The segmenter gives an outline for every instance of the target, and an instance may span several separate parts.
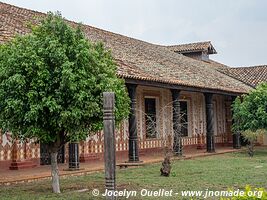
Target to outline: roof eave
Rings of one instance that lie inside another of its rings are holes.
[[[119,76],[124,79],[126,83],[133,84],[141,85],[145,86],[154,87],[159,87],[169,89],[176,89],[184,91],[192,92],[209,93],[217,94],[221,95],[232,96],[237,96],[248,93],[248,92],[229,91],[218,89],[205,88],[201,87],[194,86],[190,86],[175,84],[162,82],[154,80],[150,80],[140,79],[133,77],[127,77],[120,75]]]

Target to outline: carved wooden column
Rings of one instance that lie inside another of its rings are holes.
[[[79,168],[79,143],[77,142],[71,142],[73,143],[69,143],[69,169],[72,170],[78,170]]]
[[[235,132],[231,135],[233,135],[233,148],[235,149],[239,149],[241,148],[240,133],[241,132]],[[231,104],[233,103],[236,97],[232,96],[231,100]],[[234,121],[232,117],[233,116],[233,112],[231,110],[231,115],[232,121],[231,126],[234,122]]]
[[[137,128],[136,109],[136,89],[137,85],[133,84],[127,84],[128,91],[131,102],[130,107],[131,105],[131,110],[129,116],[129,162],[139,162],[139,156],[138,143]]]
[[[115,96],[113,92],[104,92],[103,95],[103,106],[104,114],[103,112],[104,133],[104,147],[105,169],[105,181],[106,191],[111,191],[113,195],[116,188],[116,165],[115,142],[115,118],[114,114],[115,100]],[[117,196],[111,195],[107,195],[106,198],[108,200],[115,200]]]
[[[214,128],[214,111],[212,99],[213,94],[209,93],[204,93],[205,98],[206,112],[206,122],[207,130],[206,134],[207,148],[207,152],[212,153],[210,152],[215,152]]]
[[[180,90],[172,89],[171,92],[172,92],[173,110],[173,138],[174,136],[173,150],[175,155],[181,156],[183,152],[182,151],[182,143],[181,126],[181,122],[180,109],[180,105],[179,98]]]

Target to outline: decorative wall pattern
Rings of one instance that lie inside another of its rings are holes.
[[[17,158],[21,160],[29,159],[33,159],[41,157],[40,156],[40,151],[39,144],[34,142],[34,140],[29,140],[22,142],[16,141],[17,148]],[[3,134],[0,134],[0,161],[4,161],[11,160],[12,158],[12,149],[15,142],[15,140],[12,139],[11,134],[12,133],[7,133]]]
[[[152,87],[138,86],[137,89],[137,108],[136,112],[137,118],[137,126],[139,141],[139,149],[160,148],[165,147],[168,135],[173,135],[172,116],[172,98],[171,91],[168,89]],[[182,91],[180,95],[180,99],[188,102],[188,123],[189,137],[184,137],[182,141],[184,145],[195,145],[199,144],[199,140],[205,144],[206,123],[204,94],[200,93],[186,92]],[[224,96],[214,95],[214,106],[216,118],[216,133],[215,142],[220,143],[229,142],[230,129],[229,124],[231,123],[230,118],[229,104],[227,100]],[[156,139],[146,139],[146,133],[144,107],[144,98],[147,96],[156,97],[157,121],[157,130],[158,134]],[[101,131],[87,137],[85,141],[81,142],[79,147],[80,153],[82,156],[100,154],[104,152],[104,144],[103,132]],[[39,144],[37,144],[33,140],[22,143],[18,143],[18,158],[25,159],[40,158],[40,149]],[[128,120],[124,120],[116,130],[116,151],[128,151]],[[0,161],[11,160],[12,154],[12,146],[13,142],[10,134],[0,135]],[[65,162],[68,158],[68,145],[65,145]]]
[[[11,159],[12,142],[11,134],[9,133],[1,135],[0,136],[1,145],[0,148],[0,161],[9,160]]]
[[[214,95],[214,99],[213,97],[215,104],[214,106],[216,118],[215,125],[216,128],[215,133],[217,135],[222,135],[226,134],[226,113],[225,100],[224,96]]]
[[[172,99],[170,90],[161,88],[149,87],[139,86],[137,89],[137,93],[138,99],[137,103],[138,111],[137,120],[138,118],[138,132],[140,140],[162,140],[166,139],[166,136],[172,134]],[[157,113],[156,111],[157,125],[157,138],[155,139],[146,139],[146,132],[145,115],[144,110],[145,102],[144,104],[145,97],[154,97],[156,100],[156,107]],[[157,147],[161,147],[161,144],[160,146]]]

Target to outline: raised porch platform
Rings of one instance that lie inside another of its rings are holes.
[[[50,170],[50,166],[39,166],[31,169],[13,170],[9,170],[8,168],[4,169],[0,169],[0,185],[7,185],[21,183],[30,182],[45,179],[50,179],[51,174]],[[60,174],[61,178],[68,176],[78,176],[93,173],[97,171],[103,171],[104,167],[104,163],[103,160],[88,162],[84,163],[80,163],[80,168],[83,170],[75,171],[63,171],[69,167],[67,163],[63,164],[59,164]],[[218,154],[229,153],[243,150],[236,150],[230,147],[217,147],[215,153],[207,153],[206,150],[189,149],[185,149],[184,154],[186,156],[181,158],[177,157],[173,159],[192,159],[197,157],[210,156]],[[145,155],[141,155],[140,157],[144,165],[155,163],[163,161],[163,153],[154,153],[150,153]],[[121,163],[127,161],[127,157],[123,156],[117,156],[117,163]],[[137,167],[142,167],[141,165]]]

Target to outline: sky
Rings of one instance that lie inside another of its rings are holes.
[[[267,0],[0,0],[3,2],[34,10],[43,12],[54,11],[60,11],[65,18],[128,36],[156,44],[167,45],[171,45],[203,41],[211,41],[218,53],[209,57],[230,66],[250,66],[267,64]]]

